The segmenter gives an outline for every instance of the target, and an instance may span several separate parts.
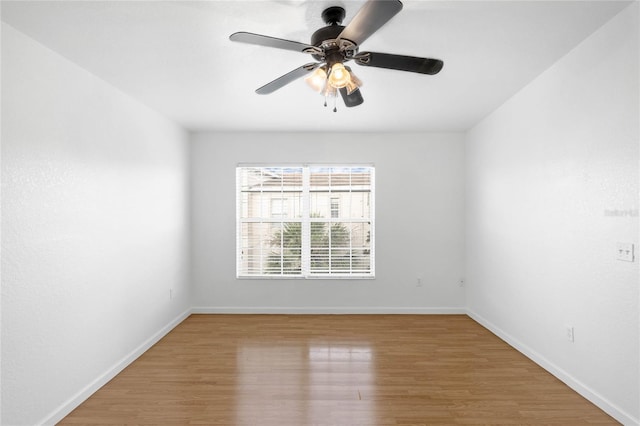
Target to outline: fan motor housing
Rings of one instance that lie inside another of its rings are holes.
[[[313,33],[310,44],[317,47],[321,47],[325,50],[325,54],[333,56],[339,50],[339,46],[335,43],[331,43],[337,39],[345,27],[339,24],[342,22],[346,15],[344,8],[337,6],[326,8],[322,13],[322,19],[328,25],[319,29]],[[318,55],[311,55],[317,60],[321,61],[323,59]]]
[[[320,47],[323,42],[329,40],[335,40],[340,34],[345,27],[340,25],[332,25],[323,27],[314,32],[311,38],[311,45]]]

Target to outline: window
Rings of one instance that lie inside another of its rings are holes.
[[[236,170],[237,204],[237,277],[352,278],[373,278],[374,272],[374,168],[370,166],[290,166],[282,167],[260,166],[239,166]]]
[[[340,203],[340,197],[332,197],[331,200],[331,218],[337,218],[339,217]]]
[[[272,198],[271,201],[271,217],[274,218],[287,217],[288,209],[287,205],[289,201],[285,198]]]

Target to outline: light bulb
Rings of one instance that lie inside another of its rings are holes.
[[[335,63],[332,67],[329,76],[329,83],[335,88],[342,88],[346,86],[350,80],[350,76],[348,72],[342,63]]]
[[[305,80],[309,85],[312,89],[319,93],[322,91],[325,85],[327,77],[327,73],[323,67],[319,67],[309,76]]]

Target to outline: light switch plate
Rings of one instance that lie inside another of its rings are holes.
[[[617,245],[617,260],[630,262],[634,262],[634,245],[631,243],[622,243],[618,242]]]
[[[568,325],[566,327],[566,336],[568,341],[573,343],[575,340],[574,326]]]

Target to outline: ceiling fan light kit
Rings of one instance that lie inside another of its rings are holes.
[[[363,84],[361,80],[353,73],[349,67],[345,67],[349,73],[349,80],[346,85],[347,93],[350,94],[359,89]]]
[[[322,93],[326,83],[328,75],[324,66],[315,69],[312,74],[305,78],[305,80],[310,87],[318,93]]]
[[[317,62],[306,64],[270,82],[255,91],[259,94],[269,94],[304,76],[310,87],[325,97],[325,106],[327,106],[327,98],[336,98],[339,91],[346,107],[352,107],[362,104],[364,100],[360,89],[362,82],[345,63],[352,60],[359,65],[432,75],[437,74],[443,68],[443,61],[436,59],[372,52],[359,52],[359,46],[368,38],[385,24],[402,9],[402,3],[398,0],[368,0],[357,13],[346,27],[340,25],[347,14],[342,7],[335,6],[325,9],[322,13],[322,19],[327,25],[314,32],[309,44],[246,32],[238,32],[231,35],[230,40],[240,42],[301,52],[311,55]]]

